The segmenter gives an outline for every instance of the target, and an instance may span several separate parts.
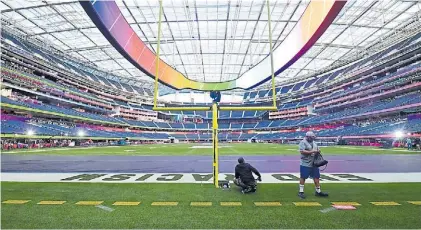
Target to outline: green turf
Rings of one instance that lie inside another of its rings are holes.
[[[186,184],[95,184],[70,183],[2,183],[2,201],[12,199],[29,199],[30,203],[22,205],[2,204],[2,228],[421,228],[421,207],[405,202],[411,200],[421,200],[421,183],[391,184],[323,184],[323,189],[330,192],[330,198],[318,198],[313,196],[313,185],[306,186],[307,201],[316,201],[321,203],[323,207],[295,207],[292,202],[300,201],[296,196],[297,184],[284,184],[280,185],[266,184],[259,185],[259,191],[255,194],[243,195],[236,190],[226,191],[214,188],[210,185]],[[354,201],[362,204],[356,211],[334,211],[322,214],[319,210],[329,207],[330,203],[336,201]],[[103,205],[114,208],[114,212],[108,212],[98,208],[90,206],[81,207],[74,204],[81,200],[100,200],[104,201]],[[257,201],[279,201],[284,205],[280,207],[255,207],[253,203]],[[35,204],[42,200],[66,200],[66,204],[58,206],[42,206]],[[150,205],[153,201],[176,201],[180,204],[175,207],[154,207]],[[401,203],[401,206],[386,207],[374,206],[368,202],[373,201],[393,201]],[[121,207],[111,206],[114,201],[141,201],[140,206]],[[213,201],[213,207],[189,207],[190,201]],[[244,205],[240,207],[222,207],[217,204],[223,201],[238,201]]]
[[[261,184],[256,194],[243,195],[236,190],[226,191],[214,188],[210,185],[190,184],[93,184],[71,183],[10,183],[2,182],[2,201],[12,199],[29,199],[30,203],[20,205],[2,204],[1,220],[2,228],[241,228],[421,228],[421,207],[405,202],[412,200],[421,200],[421,183],[379,184],[324,184],[322,189],[330,192],[330,198],[318,198],[313,196],[313,185],[306,186],[307,201],[316,201],[321,203],[323,207],[295,207],[292,202],[301,201],[296,197],[297,185],[293,184]],[[330,203],[336,201],[354,201],[363,204],[355,211],[333,211],[323,214],[319,210],[329,207]],[[108,212],[92,206],[78,206],[74,204],[81,200],[104,200],[103,206],[115,208],[114,212]],[[253,203],[257,201],[281,201],[282,207],[255,207]],[[64,200],[68,202],[63,205],[55,206],[42,206],[35,204],[42,200]],[[154,207],[150,205],[153,201],[176,201],[180,204],[175,207]],[[382,207],[369,204],[373,201],[394,201],[403,204],[399,206]],[[190,201],[213,201],[213,207],[189,207]],[[114,201],[141,201],[140,206],[111,206]],[[217,205],[223,201],[238,201],[244,205],[240,207],[224,207]]]
[[[212,155],[212,149],[208,148],[191,148],[194,146],[202,146],[206,145],[211,146],[208,144],[181,144],[160,144],[148,145],[130,146],[108,147],[84,148],[68,148],[46,149],[24,150],[4,151],[4,153],[34,155],[160,155],[164,156],[173,155],[204,155],[208,156]],[[294,155],[298,154],[298,147],[294,145],[266,144],[260,143],[225,143],[220,145],[220,155]],[[384,154],[420,154],[421,152],[413,151],[408,151],[404,149],[383,149],[372,147],[337,146],[336,146],[329,147],[321,147],[323,154],[330,155],[361,155]]]

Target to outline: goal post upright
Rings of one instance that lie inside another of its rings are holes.
[[[218,133],[218,107],[216,102],[215,101],[212,105],[212,131],[213,151],[213,181],[214,185],[218,188],[219,186],[218,182],[219,180],[219,162]]]
[[[158,107],[158,99],[159,89],[158,85],[159,73],[160,49],[161,34],[162,14],[163,11],[162,0],[159,0],[158,32],[157,41],[157,48],[155,62],[154,94],[153,105],[153,111],[212,111],[212,133],[213,155],[213,183],[216,188],[220,187],[219,186],[219,152],[218,143],[219,145],[218,136],[218,110],[225,111],[277,111],[276,98],[274,67],[272,38],[272,34],[271,21],[269,0],[266,0],[268,15],[269,40],[270,46],[271,74],[272,106],[243,106],[239,107],[233,106],[219,106],[215,101],[212,106],[190,107]]]
[[[272,35],[271,20],[271,16],[269,0],[266,0],[268,17],[269,40],[269,45],[270,51],[269,51],[271,63],[271,79],[272,101],[272,106],[250,107],[240,107],[228,106],[218,108],[221,110],[230,111],[261,111],[263,110],[266,111],[277,111],[276,97],[275,80],[274,67],[273,50]]]
[[[271,65],[271,74],[272,92],[272,99],[273,105],[272,105],[275,109],[273,110],[277,110],[276,99],[275,81],[274,70],[273,50],[272,36],[271,19],[270,9],[269,0],[267,0],[268,19],[269,40],[270,55]]]
[[[154,91],[153,110],[156,111],[207,111],[211,110],[211,107],[159,107],[157,106],[157,102],[159,90],[158,85],[159,71],[160,49],[161,34],[162,16],[163,8],[162,4],[162,0],[159,0],[159,6],[158,25],[157,46],[155,62],[155,70],[154,87]]]
[[[162,0],[159,0],[159,4],[158,27],[157,46],[157,50],[156,52],[157,54],[155,58],[155,72],[154,91],[154,102],[153,100],[154,105],[153,107],[154,109],[157,108],[158,89],[158,83],[159,69],[160,51],[161,30],[162,14]]]

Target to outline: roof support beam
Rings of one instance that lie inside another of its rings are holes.
[[[68,2],[62,2],[48,3],[45,5],[41,5],[25,7],[13,8],[5,4],[6,5],[11,9],[2,10],[1,13],[2,14],[4,13],[16,11],[27,10],[39,8],[49,6],[63,5],[75,3],[79,3],[79,1],[72,1]],[[4,3],[3,0],[2,2]]]
[[[251,38],[253,38],[258,24],[260,19],[263,12],[263,11],[265,4],[262,4],[261,9],[260,7],[259,15],[257,19],[251,35]],[[244,56],[242,63],[242,65],[244,65],[246,58],[252,42],[251,43],[251,39],[250,42],[248,44],[245,55]],[[239,77],[241,73],[241,72],[241,68],[237,74]]]
[[[284,32],[288,24],[287,22],[279,35],[276,40],[274,44],[273,45],[273,49],[276,49],[281,43],[278,44],[278,43],[280,39],[280,38]],[[301,3],[301,0],[300,1],[298,5],[297,3],[297,5],[294,9],[288,20],[290,23],[291,21],[291,20],[296,11]]]
[[[365,14],[375,5],[379,2],[376,1],[374,1],[367,7],[356,17],[342,30],[343,31],[337,34],[332,41],[333,42],[339,37],[349,28]],[[324,51],[325,51],[328,46],[329,48],[328,44],[319,50],[319,52],[313,57],[312,57],[310,61],[306,63],[306,65],[302,67],[305,68],[311,63]],[[298,71],[292,78],[294,78],[298,76],[301,72],[302,71]],[[351,48],[350,50],[352,50]]]
[[[137,20],[133,15],[132,11],[127,7],[129,6],[127,6],[125,1],[123,1],[124,6],[126,7],[130,15],[133,19],[134,21],[137,25],[137,26],[143,35],[146,39],[146,42],[150,42],[149,41],[146,35],[140,26]],[[137,9],[141,12],[143,17],[144,17],[143,13],[140,10],[138,6]],[[154,52],[155,53],[156,53],[155,49],[152,47],[151,47]]]
[[[151,21],[143,21],[139,22],[131,22],[128,24],[133,25],[147,25],[156,24],[159,22]],[[280,19],[278,20],[272,20],[273,23],[295,23],[299,21],[295,20],[284,20]],[[207,20],[198,20],[198,22],[225,22],[228,20],[222,19],[211,19]],[[358,27],[368,28],[372,28],[376,29],[381,27],[376,26],[366,25],[354,25]],[[185,20],[173,21],[169,20],[168,23],[187,23],[191,21],[189,20]],[[349,24],[343,23],[332,23],[332,25],[337,25],[346,26]],[[96,28],[96,26],[90,26],[86,27],[82,27],[79,29],[89,29]],[[245,19],[236,19],[235,21],[242,22],[246,22],[250,20]],[[269,20],[265,19],[262,19],[261,22],[266,22]],[[7,12],[11,12],[15,10],[6,10]],[[63,5],[61,4],[53,4],[55,5]],[[299,5],[301,4],[297,4],[297,8]],[[48,4],[51,5],[53,5],[52,4]],[[0,12],[3,13],[3,12],[4,11]],[[48,5],[43,5],[46,6]]]
[[[164,7],[162,7],[162,11],[164,18],[165,22],[166,22],[170,32],[172,39],[175,40],[175,38],[172,31],[170,26],[169,26],[167,17],[164,10]],[[183,63],[183,60],[178,47],[176,43],[175,44],[175,48],[180,58],[181,63]],[[153,42],[152,41],[149,43],[152,47],[152,44],[157,44],[157,41]],[[163,52],[159,55],[164,56],[168,55],[167,54]],[[184,67],[184,72],[186,75],[187,77],[187,72],[185,68]],[[161,40],[160,44],[164,44]],[[172,64],[168,63],[166,63],[170,65]],[[174,54],[169,54],[172,55]],[[152,32],[152,29],[151,30]]]
[[[88,47],[76,48],[64,50],[64,51],[71,52],[88,51],[93,50],[114,48],[110,45],[103,45],[101,46],[96,46]],[[313,45],[316,46],[321,46],[325,47],[326,46],[336,48],[350,49],[359,48],[365,48],[361,46],[358,46],[346,45],[327,43],[317,43]],[[166,41],[162,41],[161,44],[171,44],[175,42],[184,42],[191,41],[191,39],[174,39],[176,40]],[[259,41],[254,39],[253,40],[241,38],[237,38],[233,39],[228,39],[227,41],[231,40],[234,41],[250,41],[253,43],[259,43]],[[224,41],[224,39],[200,39],[203,41]],[[260,40],[260,43],[268,43],[269,41],[264,40]],[[158,42],[156,41],[152,41],[148,43],[151,44],[155,44]],[[168,54],[171,55],[173,54]]]
[[[201,38],[199,26],[199,22],[198,19],[199,21],[197,10],[196,0],[195,2],[194,0],[195,16],[196,20],[195,20],[197,24],[197,29],[199,45],[200,55],[202,57],[200,57],[202,65],[203,66],[204,66],[203,57],[202,47],[201,42]],[[206,81],[205,76],[205,72],[203,67],[202,69],[204,80],[205,81]],[[169,24],[168,27],[170,28]]]
[[[22,17],[30,22],[39,28],[45,31],[47,31],[33,21],[25,16],[25,15],[18,11],[15,12],[17,13],[22,16]],[[55,36],[51,34],[52,38],[53,37],[61,42],[62,41]],[[11,8],[6,2],[2,1],[2,3],[10,8]],[[17,28],[21,31],[26,34],[29,34],[25,31],[23,31],[21,30],[23,29]],[[63,44],[64,45],[68,47],[68,48],[72,48],[70,47],[66,44],[62,42]]]
[[[58,14],[56,15],[60,15],[60,17],[62,17],[65,21],[71,25],[76,29],[78,28],[69,20],[68,19],[67,17],[61,14],[60,13],[55,7],[56,6],[48,3],[47,2],[47,6],[49,6]],[[96,44],[91,38],[81,31],[78,32],[82,33],[92,44]],[[84,57],[88,62],[92,62],[90,60]],[[65,43],[58,39],[61,43],[65,44]],[[49,34],[52,36],[53,36],[50,32]],[[83,56],[82,54],[81,56]]]
[[[221,66],[222,64],[221,73],[220,81],[222,81],[222,75],[224,67],[224,63],[226,48],[227,33],[228,29],[228,24],[230,12],[231,3],[229,0],[227,8],[227,16],[225,26],[224,39],[223,48],[222,59]]]
[[[390,23],[392,22],[402,14],[397,14],[397,15],[389,20],[390,21],[385,22],[383,26],[385,26]],[[404,12],[409,9],[413,6],[419,2],[412,2],[412,4],[408,6],[408,7],[403,10],[403,12]],[[361,44],[366,41],[364,40],[362,41],[355,46],[360,47],[361,47]],[[349,54],[349,53],[353,51],[351,50],[350,50],[346,52],[343,56],[344,57]],[[377,29],[374,33],[373,31],[373,34],[379,31],[382,28]],[[371,45],[365,48],[369,48],[373,45]]]
[[[240,55],[244,55],[244,53],[238,53],[234,52],[230,53],[226,52],[224,53],[202,53],[202,55]],[[99,62],[113,60],[115,59],[112,59],[107,58],[105,59],[101,59],[95,60],[95,62]],[[198,54],[194,52],[192,53],[180,53],[180,55],[196,55]],[[336,61],[336,59],[320,58],[320,57],[317,59],[323,60]],[[78,52],[84,51],[95,50],[95,47],[89,47],[92,49],[82,50],[78,50]],[[264,53],[261,53],[257,54],[254,55],[258,56],[266,56],[268,55]],[[169,53],[167,54],[159,55],[162,56],[170,56],[174,55]],[[191,64],[187,64],[185,63],[181,65],[193,65]],[[71,49],[69,53],[71,53],[74,51],[72,50]],[[222,65],[220,64],[210,64],[213,65]],[[116,60],[120,60],[124,58],[120,58]],[[324,44],[319,45],[322,46],[324,46]],[[305,57],[308,58],[313,58],[311,57]],[[172,65],[174,65],[173,62]],[[202,65],[201,63],[200,65]],[[206,65],[205,63],[204,65]]]
[[[81,30],[94,29],[98,27],[94,26],[88,26],[86,27],[72,28],[54,31],[48,32],[43,32],[30,35],[30,36],[34,36],[47,34],[63,32],[78,30]],[[132,26],[156,24],[156,22],[131,22],[133,23],[128,23]],[[383,27],[372,26],[368,25],[363,26],[359,25],[353,25],[353,27],[364,28],[378,29]],[[200,22],[228,22],[228,20],[197,20],[198,24]],[[289,23],[295,23],[298,21],[294,20],[274,20],[271,22],[280,23],[278,22]],[[191,21],[186,20],[182,20],[180,21],[167,21],[166,20],[167,24],[172,23],[187,23]],[[342,23],[332,23],[332,25],[337,25],[346,26],[346,24]],[[247,21],[243,19],[239,19],[234,21],[242,22]],[[262,22],[267,22],[267,20],[259,20]],[[387,29],[389,28],[385,28],[383,29]]]

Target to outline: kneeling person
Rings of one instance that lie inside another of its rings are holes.
[[[234,183],[238,186],[242,188],[242,192],[244,193],[255,192],[257,188],[257,187],[253,173],[257,175],[258,176],[257,180],[261,181],[261,176],[257,169],[256,169],[252,166],[250,164],[246,163],[242,157],[241,156],[238,160],[239,165],[238,163],[235,169],[235,178]]]

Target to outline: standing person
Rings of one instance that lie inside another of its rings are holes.
[[[242,193],[244,193],[255,192],[257,188],[256,182],[253,173],[257,175],[258,176],[257,180],[261,181],[261,174],[258,172],[259,171],[249,164],[245,162],[243,157],[238,158],[238,163],[235,168],[235,177],[234,184],[242,188]]]
[[[407,146],[407,150],[411,150],[412,148],[412,142],[410,138],[408,137],[406,141]]]
[[[313,163],[315,155],[320,153],[319,147],[317,145],[315,141],[316,137],[312,131],[307,132],[305,137],[299,144],[299,150],[301,155],[300,166],[300,176],[299,191],[298,195],[301,199],[305,199],[304,190],[305,180],[309,177],[313,178],[316,191],[314,195],[327,198],[328,194],[321,191],[320,184],[320,172],[318,167],[313,167]]]

